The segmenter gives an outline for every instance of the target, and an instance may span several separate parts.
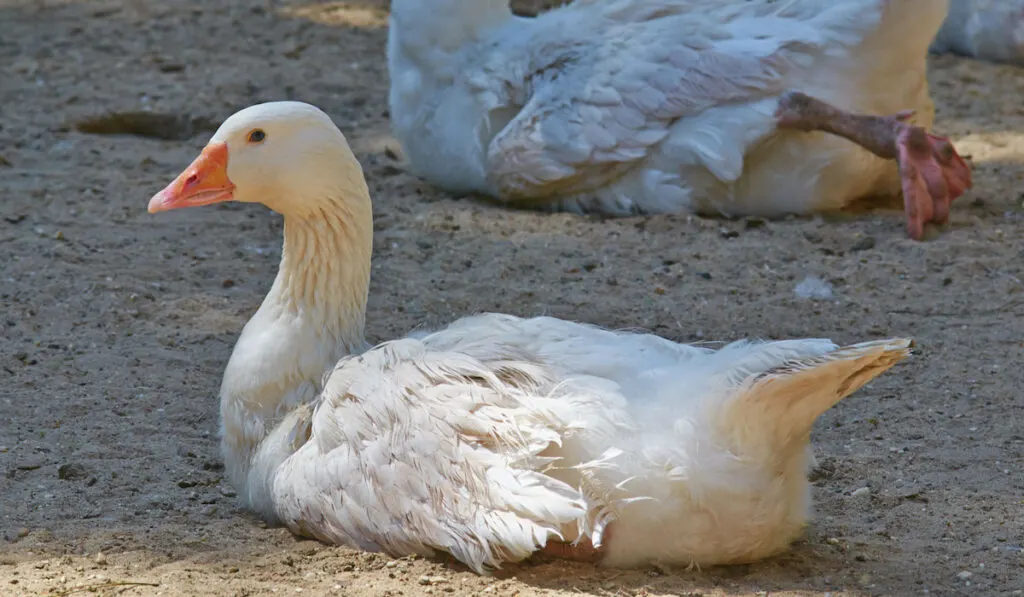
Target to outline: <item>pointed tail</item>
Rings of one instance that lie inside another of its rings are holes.
[[[732,440],[734,453],[786,458],[806,444],[814,421],[836,403],[910,355],[913,340],[894,338],[850,345],[817,357],[791,362],[752,376],[743,383],[734,398],[728,402],[721,412],[717,422]]]

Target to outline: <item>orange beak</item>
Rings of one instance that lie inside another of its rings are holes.
[[[227,176],[228,152],[227,143],[217,142],[206,146],[198,157],[176,179],[152,197],[148,205],[148,212],[153,213],[188,207],[200,206],[231,200],[235,186]]]

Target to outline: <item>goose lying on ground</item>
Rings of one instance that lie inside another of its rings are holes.
[[[908,355],[910,340],[893,339],[839,347],[823,339],[733,343],[717,351],[672,342],[653,335],[615,332],[552,318],[486,314],[460,319],[444,329],[368,347],[363,340],[372,242],[371,204],[364,176],[343,135],[323,112],[307,104],[279,101],[246,108],[224,122],[195,162],[149,202],[150,213],[231,200],[261,203],[284,215],[284,246],[279,272],[262,305],[244,328],[227,365],[220,392],[222,445],[227,474],[245,506],[299,534],[327,542],[400,555],[446,551],[479,572],[540,551],[627,567],[647,562],[713,564],[751,561],[782,551],[801,531],[809,513],[808,444],[812,424],[821,413]]]
[[[951,201],[971,186],[970,170],[946,139],[925,133],[935,117],[926,79],[927,50],[948,11],[948,0],[581,0],[532,18],[513,17],[507,0],[392,0],[389,34],[390,108],[392,127],[414,172],[448,191],[482,193],[512,204],[618,215],[673,212],[773,216],[839,209],[862,197],[903,193],[909,235],[922,239],[926,222],[946,222]]]

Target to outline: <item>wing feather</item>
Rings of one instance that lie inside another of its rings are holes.
[[[332,542],[400,554],[446,551],[481,572],[509,560],[522,559],[586,515],[587,504],[580,490],[541,472],[553,463],[541,454],[571,430],[574,404],[560,397],[556,381],[533,363],[499,360],[488,364],[463,353],[428,351],[420,340],[406,339],[385,344],[358,357],[344,359],[329,378],[313,418],[313,438],[281,465],[273,486],[278,516],[294,531]]]
[[[557,195],[568,196],[593,190],[613,180],[649,155],[669,134],[674,122],[715,107],[758,102],[784,92],[793,69],[804,68],[816,52],[821,55],[858,42],[878,24],[880,1],[861,7],[812,0],[766,1],[728,3],[706,0],[661,0],[655,3],[624,0],[612,2],[578,2],[543,15],[527,28],[512,29],[488,49],[470,76],[495,113],[505,114],[510,106],[519,108],[487,146],[488,179],[499,197],[512,200],[542,199]],[[742,167],[742,150],[739,162],[720,169],[727,173]]]

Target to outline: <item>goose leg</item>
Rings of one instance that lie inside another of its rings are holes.
[[[600,547],[595,547],[589,539],[585,538],[574,544],[566,542],[550,541],[538,552],[550,557],[586,563],[597,564],[602,558],[605,551],[604,547],[611,538],[612,525],[606,526],[602,535]]]
[[[598,563],[603,555],[603,550],[599,548],[595,548],[588,540],[584,540],[579,543],[575,544],[564,542],[550,541],[541,549],[539,553],[555,558],[587,563]]]
[[[924,129],[905,122],[913,115],[913,111],[905,111],[889,116],[860,115],[841,110],[822,101],[798,92],[788,92],[780,98],[776,114],[778,127],[798,130],[827,132],[847,139],[885,159],[895,159],[898,163],[909,235],[916,240],[922,240],[926,221],[941,224],[947,221],[951,202],[972,185],[970,168],[957,153],[948,139],[927,133]]]

